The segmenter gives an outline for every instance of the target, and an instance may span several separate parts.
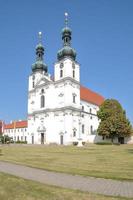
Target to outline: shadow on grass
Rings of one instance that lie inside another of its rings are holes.
[[[133,154],[133,149],[127,149],[128,153],[129,153]]]

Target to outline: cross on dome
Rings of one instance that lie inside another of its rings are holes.
[[[38,35],[39,43],[42,43],[42,32],[40,32],[42,31],[38,32]]]
[[[65,17],[65,25],[67,28],[68,24],[68,13],[66,12],[64,13]]]

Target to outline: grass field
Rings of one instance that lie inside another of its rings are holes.
[[[21,178],[16,178],[18,177],[8,175],[1,173],[0,174],[0,182],[1,180],[0,189],[0,200],[127,200],[129,198],[110,197],[99,195],[91,194],[87,193],[83,193],[79,191],[64,189],[57,187],[49,186],[41,184],[36,182],[25,180]]]
[[[133,180],[133,145],[123,145],[119,146],[115,145],[89,145],[85,147],[81,148],[70,146],[65,147],[57,146],[45,146],[33,145],[35,146],[29,145],[25,146],[21,145],[11,145],[7,146],[1,146],[2,151],[2,155],[0,156],[0,160],[8,161],[25,165],[43,169],[55,171],[81,175],[86,176],[102,177],[107,178],[125,180]]]

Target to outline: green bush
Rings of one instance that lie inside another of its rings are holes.
[[[73,142],[73,145],[76,146],[78,145],[78,142]]]
[[[108,141],[110,142],[98,142],[94,144],[101,145],[112,145],[112,142]]]
[[[14,143],[19,144],[27,144],[27,141],[17,141]]]

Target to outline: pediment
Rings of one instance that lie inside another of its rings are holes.
[[[51,81],[44,77],[42,78],[37,82],[36,86],[39,86],[49,82]]]

